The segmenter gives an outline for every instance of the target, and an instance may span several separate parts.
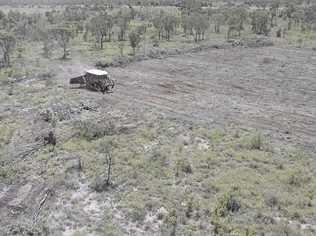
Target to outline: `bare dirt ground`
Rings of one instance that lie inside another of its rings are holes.
[[[111,76],[117,80],[117,86],[113,94],[104,97],[104,102],[109,102],[129,108],[147,106],[152,109],[157,109],[162,112],[190,122],[206,122],[217,125],[222,125],[232,122],[245,128],[254,128],[267,133],[279,140],[313,148],[316,142],[316,52],[311,50],[290,49],[271,47],[253,49],[241,48],[219,49],[212,49],[197,53],[178,56],[160,60],[151,60],[134,63],[124,68],[116,68],[110,69]]]

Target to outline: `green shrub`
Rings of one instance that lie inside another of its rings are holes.
[[[75,126],[79,131],[80,136],[81,136],[89,140],[95,140],[103,137],[106,135],[112,135],[114,134],[114,130],[115,128],[113,123],[111,122],[104,123],[91,120],[87,120],[85,121],[81,121],[77,122]]]
[[[251,136],[247,139],[246,140],[246,144],[247,148],[249,148],[251,150],[262,150],[264,145],[264,138],[261,133],[257,133]]]
[[[144,202],[138,202],[134,201],[136,202],[131,203],[129,207],[129,212],[128,214],[132,221],[135,222],[141,222],[145,219],[146,213],[146,209],[144,204],[142,203]]]
[[[101,192],[105,191],[109,187],[106,183],[105,176],[96,176],[94,180],[91,185],[91,188],[95,190],[97,192]]]
[[[231,192],[227,192],[229,193],[224,194],[218,201],[215,208],[214,213],[217,217],[225,217],[231,213],[234,213],[239,211],[241,207],[241,204],[234,194]]]

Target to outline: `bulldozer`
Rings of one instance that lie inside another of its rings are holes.
[[[113,91],[115,84],[114,80],[110,79],[108,72],[101,70],[94,69],[90,70],[87,70],[84,75],[83,75],[76,77],[70,79],[70,84],[73,85],[79,85],[80,88],[85,88],[94,91],[99,91],[103,93],[109,93],[113,92]]]

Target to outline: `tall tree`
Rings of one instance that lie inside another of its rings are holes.
[[[99,42],[100,48],[101,49],[105,48],[104,47],[104,43],[106,39],[107,36],[110,42],[111,38],[111,37],[113,25],[113,20],[112,16],[107,15],[109,14],[104,13],[92,18],[90,22],[90,29],[95,36],[96,40]]]
[[[248,17],[248,16],[247,12],[245,8],[237,7],[239,8],[234,8],[229,10],[227,13],[227,24],[228,26],[227,39],[229,39],[233,31],[237,32],[239,37],[241,36],[241,31],[245,30],[244,29],[244,25]]]
[[[295,10],[295,6],[294,4],[290,2],[291,3],[288,3],[286,4],[285,13],[288,20],[288,30],[291,30],[293,21],[293,15],[296,9]]]
[[[133,49],[133,53],[135,56],[136,51],[136,48],[138,48],[141,41],[141,35],[139,31],[138,30],[134,30],[129,33],[129,38],[130,44]]]
[[[223,13],[219,12],[219,13],[214,14],[212,18],[213,18],[214,24],[214,29],[215,33],[219,34],[221,31],[221,27],[224,23],[225,21],[225,17]]]
[[[251,14],[251,24],[253,33],[257,34],[261,34],[268,35],[269,31],[270,33],[269,20],[269,15],[267,11],[263,10],[257,10]]]
[[[183,17],[182,22],[182,26],[184,30],[185,35],[189,34],[188,33],[194,37],[194,41],[197,42],[203,40],[204,40],[206,31],[209,27],[210,24],[209,23],[208,17],[206,14],[198,13],[200,12],[195,12],[190,15],[186,16]]]
[[[66,59],[69,54],[69,45],[70,41],[73,37],[73,32],[71,28],[66,26],[59,26],[55,27],[52,27],[50,31],[53,37],[57,42],[60,47],[62,48],[63,52],[63,54],[62,59]]]
[[[206,15],[199,13],[194,13],[191,18],[192,24],[193,22],[194,38],[195,42],[197,42],[205,39],[205,33],[206,31],[209,27],[209,23],[208,18]]]
[[[316,29],[316,11],[316,5],[312,5],[314,6],[306,7],[304,10],[303,22],[302,26],[302,30],[310,30],[313,28],[313,24],[315,28],[313,29]]]
[[[275,27],[273,26],[277,25],[277,18],[279,14],[280,2],[280,0],[275,0],[271,3],[270,7],[271,23],[271,27]]]
[[[190,15],[191,13],[199,11],[202,7],[202,1],[200,0],[184,0],[183,7],[187,14]]]
[[[154,27],[157,31],[158,35],[158,40],[160,40],[162,38],[164,27],[163,19],[165,15],[164,11],[161,10],[159,14],[160,15],[158,15],[154,17],[152,22]]]
[[[0,9],[0,30],[4,30],[6,28],[8,19],[7,18],[6,14],[2,11]]]
[[[170,14],[166,14],[168,15],[164,16],[163,21],[162,19],[163,23],[163,28],[166,34],[166,38],[169,42],[170,41],[171,35],[174,31],[175,32],[177,24],[177,18],[174,16]]]
[[[14,36],[12,34],[5,32],[0,32],[0,50],[3,56],[3,66],[6,67],[10,66],[10,62],[11,62],[10,58],[16,44],[16,40]]]
[[[131,17],[130,13],[125,10],[120,10],[117,14],[115,18],[115,23],[119,29],[118,40],[120,41],[124,41],[125,39],[126,32],[128,28],[128,25],[131,19]]]
[[[182,15],[181,23],[182,29],[183,27],[183,31],[185,35],[186,38],[189,35],[193,35],[193,23],[191,19],[191,16],[186,15]]]

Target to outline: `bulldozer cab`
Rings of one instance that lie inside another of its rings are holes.
[[[108,92],[112,92],[112,90],[114,87],[114,81],[109,78],[108,72],[101,70],[94,69],[92,70],[87,70],[85,75],[86,87],[89,89],[93,90],[100,91],[103,93]]]
[[[86,75],[84,76],[91,77],[92,77],[100,79],[107,79],[108,77],[108,72],[106,71],[94,69],[90,70],[88,70],[86,71]]]

